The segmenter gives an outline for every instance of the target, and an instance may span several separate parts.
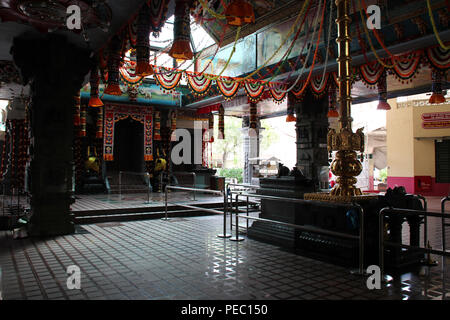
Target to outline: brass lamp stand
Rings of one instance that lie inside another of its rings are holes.
[[[339,133],[334,129],[329,129],[327,137],[327,146],[328,152],[337,151],[336,156],[331,165],[331,170],[333,174],[337,176],[336,184],[333,188],[330,193],[315,193],[305,194],[304,198],[310,200],[332,201],[343,202],[350,202],[358,198],[363,197],[360,189],[355,186],[357,181],[356,177],[362,172],[362,164],[357,158],[357,151],[364,153],[364,139],[363,128],[358,129],[355,133],[352,130],[351,105],[351,65],[350,46],[351,38],[349,32],[349,25],[351,21],[349,14],[349,0],[336,0],[337,12],[337,17],[336,22],[338,30],[338,36],[336,40],[338,44],[339,56],[337,59],[338,65],[339,96],[340,116],[339,120],[340,124]]]

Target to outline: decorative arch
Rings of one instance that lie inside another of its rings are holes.
[[[114,158],[113,154],[114,150],[114,133],[115,123],[129,117],[143,124],[144,130],[144,161],[153,161],[153,107],[126,106],[122,105],[112,105],[110,104],[105,106],[104,135],[103,145],[104,155],[104,161],[112,161]]]

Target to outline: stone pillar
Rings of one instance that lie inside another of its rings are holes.
[[[259,119],[258,121],[256,133],[250,130],[249,121],[249,117],[243,117],[242,122],[242,130],[241,128],[243,147],[243,159],[244,163],[243,182],[249,184],[252,182],[253,172],[253,165],[257,162],[249,160],[250,159],[259,157],[260,155],[261,131],[265,129],[261,127]]]
[[[296,101],[294,97],[289,96],[288,103],[294,103],[297,117],[296,125],[297,163],[297,168],[302,171],[305,177],[313,180],[317,191],[319,187],[319,177],[321,166],[328,166],[327,142],[328,122],[327,114],[328,110],[328,102],[326,94],[321,98],[317,98],[311,92],[306,92],[301,101]]]
[[[30,147],[30,175],[29,173],[32,216],[29,225],[29,234],[36,236],[46,236],[66,234],[74,232],[74,227],[70,212],[70,205],[72,201],[73,161],[73,125],[75,97],[79,91],[85,78],[92,66],[89,50],[79,48],[67,42],[65,36],[53,34],[44,35],[31,33],[15,37],[11,51],[15,63],[20,70],[24,83],[30,83],[30,96],[31,100],[30,111],[31,142]]]

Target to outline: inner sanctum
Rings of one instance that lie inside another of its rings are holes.
[[[445,300],[449,298],[450,176],[450,100],[448,76],[450,65],[449,1],[433,0],[88,0],[4,0],[0,2],[0,206],[0,300],[106,299],[241,300]],[[71,287],[66,277],[74,267],[82,278]],[[121,275],[120,279],[105,272],[105,268]]]

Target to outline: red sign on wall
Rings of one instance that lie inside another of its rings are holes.
[[[438,112],[434,113],[424,113],[421,117],[423,121],[421,126],[425,129],[435,129],[450,128],[450,112]]]
[[[415,176],[414,178],[415,188],[415,192],[427,192],[432,191],[432,180],[431,176]]]

